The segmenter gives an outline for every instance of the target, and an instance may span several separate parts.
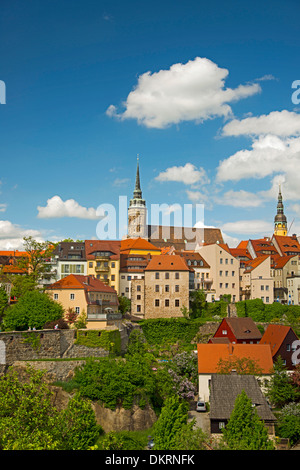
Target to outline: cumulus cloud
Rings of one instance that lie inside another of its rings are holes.
[[[207,181],[207,177],[206,173],[204,169],[200,167],[199,169],[194,165],[190,163],[187,163],[183,166],[175,166],[167,168],[165,171],[159,173],[159,174],[155,179],[162,182],[165,181],[179,182],[183,183],[187,185],[191,185],[197,183]]]
[[[220,197],[215,198],[215,202],[221,205],[226,205],[234,207],[259,207],[262,203],[262,199],[257,195],[251,192],[243,190],[235,191],[233,190],[229,190]]]
[[[225,88],[225,80],[229,73],[227,69],[218,67],[218,65],[206,58],[197,57],[185,64],[179,63],[173,65],[167,70],[161,70],[155,73],[147,72],[139,76],[137,85],[129,94],[124,104],[125,111],[118,113],[117,107],[113,104],[109,106],[106,112],[109,117],[116,117],[121,120],[128,119],[136,119],[138,123],[150,128],[157,128],[162,129],[174,124],[178,124],[184,121],[194,121],[199,122],[217,117],[223,117],[228,118],[232,113],[229,103],[251,96],[261,91],[260,84],[256,83],[245,85],[239,85],[236,89]]]
[[[38,218],[53,218],[72,217],[84,219],[89,219],[94,220],[99,218],[105,214],[101,213],[96,209],[92,208],[88,208],[78,205],[80,204],[73,199],[69,199],[64,201],[57,195],[47,200],[47,205],[44,207],[38,205]]]
[[[270,134],[281,137],[296,136],[300,136],[300,114],[299,114],[285,110],[281,111],[276,111],[272,112],[267,115],[263,115],[256,117],[250,117],[240,120],[235,119],[227,123],[223,128],[222,132],[224,136],[239,136],[243,135],[250,136],[258,136]]]
[[[257,219],[259,220],[244,220],[232,222],[227,222],[221,227],[222,231],[237,234],[246,234],[244,235],[253,234],[262,234],[266,235],[273,232],[274,227],[272,223]]]
[[[15,224],[8,220],[0,220],[0,250],[23,250],[23,237],[31,236],[38,241],[43,241],[43,239],[40,231],[32,229],[25,229]]]

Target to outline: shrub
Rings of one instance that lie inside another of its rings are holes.
[[[31,328],[42,329],[45,323],[58,320],[63,317],[64,312],[61,305],[49,298],[47,294],[36,291],[28,291],[22,296],[16,304],[7,310],[4,316],[3,323],[5,330],[10,330],[21,331],[26,330],[30,327]]]

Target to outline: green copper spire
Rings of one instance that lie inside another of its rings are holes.
[[[139,156],[137,156],[137,163],[136,178],[135,187],[133,195],[134,199],[142,199],[142,193],[140,185],[140,181],[139,166]]]

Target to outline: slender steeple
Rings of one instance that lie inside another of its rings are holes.
[[[284,208],[282,196],[281,191],[281,186],[279,185],[278,201],[277,206],[277,213],[274,219],[274,234],[277,235],[282,236],[286,236],[287,234],[287,219],[284,213]]]
[[[140,181],[139,164],[139,156],[137,156],[137,162],[136,177],[135,186],[133,194],[133,198],[130,201],[130,206],[135,205],[143,205],[145,206],[146,204],[144,199],[142,199],[142,193]]]
[[[140,181],[139,166],[139,155],[137,158],[137,163],[136,178],[135,187],[133,195],[134,199],[142,199],[142,193],[140,185]]]
[[[133,197],[134,198],[130,199],[128,211],[128,236],[131,238],[135,238],[139,237],[143,238],[147,238],[147,216],[146,201],[142,197],[142,193],[140,181],[139,162],[139,156],[137,156],[137,163],[136,176],[135,187],[133,193]]]

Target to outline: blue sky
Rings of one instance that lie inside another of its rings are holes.
[[[272,234],[278,188],[281,182],[286,213],[291,233],[300,233],[300,193],[298,181],[300,169],[300,109],[292,83],[300,78],[300,6],[298,1],[185,1],[130,1],[2,0],[0,23],[0,79],[6,84],[6,104],[0,105],[1,165],[0,184],[0,249],[21,248],[23,236],[30,234],[39,239],[59,240],[68,237],[86,239],[97,237],[97,206],[112,203],[118,212],[119,195],[131,197],[134,185],[137,153],[139,154],[143,195],[149,209],[151,204],[204,204],[204,224],[221,228],[231,247],[240,240]]]

